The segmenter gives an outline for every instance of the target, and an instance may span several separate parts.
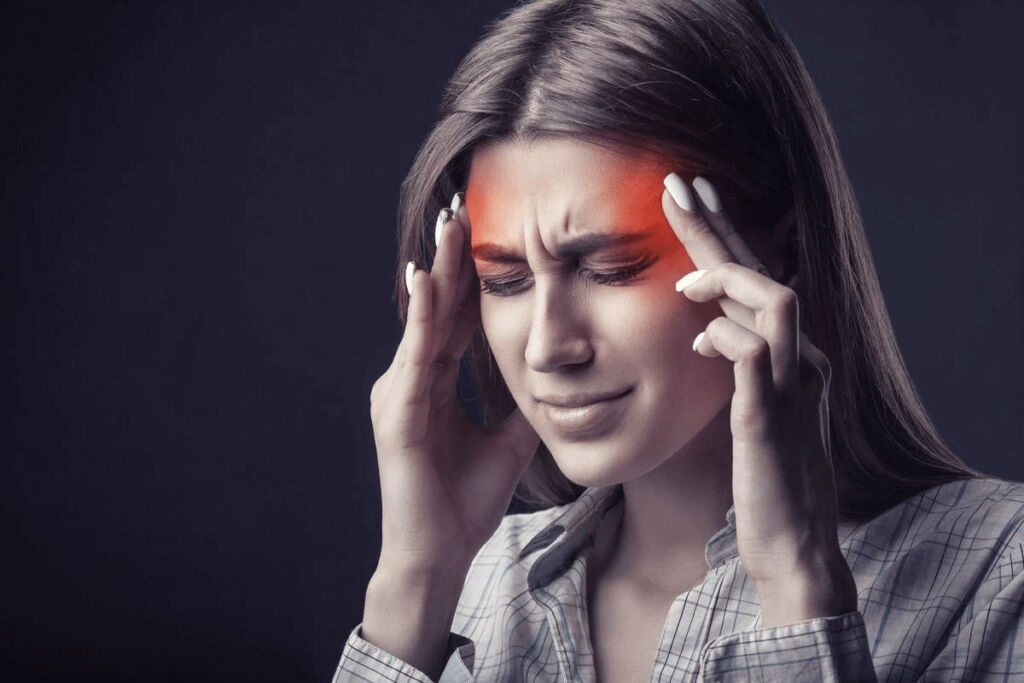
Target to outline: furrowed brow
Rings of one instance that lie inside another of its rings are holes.
[[[588,233],[575,237],[559,245],[556,251],[556,257],[564,259],[568,259],[584,257],[599,251],[629,245],[652,237],[652,233],[647,232],[622,234]],[[516,264],[525,263],[526,259],[517,252],[493,243],[480,243],[472,248],[472,255],[474,259],[493,263]]]

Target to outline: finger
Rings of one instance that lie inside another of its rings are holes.
[[[445,320],[439,324],[443,327],[442,344],[435,354],[435,375],[435,394],[440,405],[455,398],[454,392],[449,391],[448,385],[456,380],[460,361],[480,324],[479,307],[479,288],[472,285],[477,281],[469,244],[468,215],[465,205],[464,193],[456,191],[450,207],[454,213],[453,220],[444,225],[444,234],[452,233],[451,237],[441,237],[449,257],[455,253],[451,240],[457,242],[461,253],[455,286]]]
[[[454,389],[460,366],[460,361],[474,336],[474,332],[480,327],[479,309],[477,304],[480,294],[471,292],[471,303],[460,307],[454,319],[454,327],[445,346],[435,358],[434,363],[432,399],[432,408],[436,410],[451,403],[456,400],[456,393]]]
[[[699,176],[693,180],[693,187],[700,202],[701,212],[705,219],[718,236],[737,262],[765,276],[770,278],[770,274],[762,262],[754,253],[736,230],[731,219],[722,210],[722,205],[720,197],[715,189],[707,179]]]
[[[800,332],[798,299],[794,291],[765,276],[737,263],[727,263],[706,271],[696,271],[679,280],[676,287],[692,300],[702,302],[720,298],[725,315],[767,341],[770,346],[774,385],[777,389],[783,390],[796,384],[799,380]],[[728,302],[737,302],[742,306],[724,305]]]
[[[405,329],[396,354],[397,368],[392,386],[401,404],[408,405],[423,402],[428,398],[429,377],[432,361],[431,349],[432,337],[432,285],[428,274],[424,270],[414,269],[411,280],[411,289]]]
[[[460,307],[456,310],[453,328],[445,346],[441,351],[440,355],[452,358],[456,360],[460,359],[471,341],[474,333],[480,326],[481,322],[479,308],[479,290],[470,290]]]
[[[440,212],[437,218],[434,235],[439,238],[430,275],[434,291],[433,311],[436,323],[433,327],[434,331],[432,346],[436,355],[445,344],[451,331],[453,311],[457,303],[455,299],[462,261],[463,234],[453,220],[454,214],[452,208],[444,207]]]
[[[469,245],[468,213],[464,203],[464,194],[458,191],[452,201],[452,207],[455,212],[454,220],[446,224],[445,232],[459,233],[461,242],[461,256],[457,279],[448,318],[444,322],[444,326],[448,333],[444,342],[436,355],[440,358],[450,358],[457,364],[471,340],[474,332],[480,324],[479,307],[479,288],[473,286],[477,279]]]
[[[442,352],[457,359],[461,357],[472,338],[474,332],[480,324],[479,305],[479,287],[470,247],[470,231],[468,213],[464,200],[464,193],[457,192],[452,205],[456,210],[455,220],[450,226],[459,228],[462,235],[462,257],[457,285],[455,291],[452,312],[454,323],[451,334]]]
[[[685,182],[676,173],[670,173],[664,180],[665,188],[662,197],[663,210],[670,225],[695,266],[700,269],[707,269],[734,260],[732,254],[718,237],[699,211],[692,195]]]
[[[767,341],[763,338],[727,317],[719,317],[712,320],[704,331],[695,339],[694,350],[708,358],[719,354],[734,362],[735,390],[733,400],[733,411],[740,415],[746,426],[764,434],[770,428],[768,410],[774,394],[770,351]]]
[[[460,275],[455,294],[455,306],[465,305],[467,294],[479,289],[473,285],[477,280],[470,247],[470,233],[468,213],[465,204],[464,193],[458,192],[452,206],[458,204],[455,224],[460,230],[462,234],[462,258],[460,266]]]

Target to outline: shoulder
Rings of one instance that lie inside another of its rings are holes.
[[[910,560],[915,566],[930,564],[956,565],[963,570],[984,575],[1006,558],[1020,558],[1024,541],[1024,483],[984,477],[950,482],[920,492],[906,499],[867,522],[858,523],[848,538],[849,550],[858,557],[858,561],[874,565],[897,564]]]
[[[896,516],[914,523],[908,525],[929,529],[946,530],[969,536],[991,538],[995,535],[1005,537],[1019,533],[1024,517],[1024,483],[989,477],[982,477],[946,483],[916,494],[885,514],[891,523]]]

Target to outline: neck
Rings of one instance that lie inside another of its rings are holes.
[[[725,515],[732,502],[730,407],[728,402],[717,416],[682,449],[660,466],[636,479],[623,483],[624,500],[605,525],[604,539],[596,542],[595,555],[602,566],[602,573],[658,591],[674,595],[689,589],[706,574],[705,550],[708,539],[726,524]]]

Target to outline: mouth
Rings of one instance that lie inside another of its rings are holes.
[[[623,391],[555,396],[550,396],[537,400],[548,421],[563,434],[578,437],[594,437],[612,430],[617,425],[617,418],[624,408],[625,398],[632,393],[632,387]]]
[[[592,392],[588,393],[582,392],[560,395],[551,395],[543,397],[537,397],[536,400],[541,403],[561,408],[575,408],[584,407],[591,404],[609,400],[613,400],[629,393],[633,388],[608,392]]]

